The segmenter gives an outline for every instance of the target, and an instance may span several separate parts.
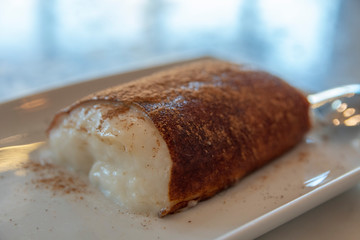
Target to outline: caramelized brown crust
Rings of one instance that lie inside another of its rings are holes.
[[[50,128],[54,127],[62,114],[66,114],[84,102],[99,100],[121,102],[127,105],[137,105],[148,115],[162,135],[168,146],[173,163],[169,187],[169,198],[173,204],[170,209],[163,209],[159,215],[163,216],[176,211],[186,206],[189,201],[205,199],[226,188],[245,175],[262,166],[291,148],[299,142],[310,127],[309,112],[309,104],[303,94],[280,79],[265,72],[244,69],[242,66],[214,60],[207,60],[166,71],[126,84],[95,93],[81,100],[55,116]]]

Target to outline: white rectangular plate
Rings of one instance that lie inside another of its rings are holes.
[[[160,239],[247,239],[256,237],[295,217],[346,190],[360,180],[360,137],[357,132],[316,126],[303,142],[293,150],[275,161],[247,177],[231,188],[189,210],[160,219],[121,213],[118,206],[108,200],[90,186],[87,193],[55,194],[53,190],[37,186],[36,182],[39,174],[23,168],[21,164],[28,161],[29,153],[45,140],[45,131],[54,113],[79,98],[94,91],[125,82],[180,63],[174,63],[89,81],[49,91],[2,104],[0,108],[0,202],[1,206],[0,217],[0,239]]]

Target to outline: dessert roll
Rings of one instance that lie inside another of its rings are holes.
[[[243,66],[216,60],[205,60],[157,73],[126,84],[119,85],[90,95],[59,112],[54,118],[48,130],[48,141],[54,162],[64,165],[73,170],[83,172],[89,175],[90,182],[96,186],[107,196],[130,212],[143,214],[163,216],[194,205],[199,201],[210,197],[233,184],[246,175],[275,159],[299,143],[310,127],[309,104],[305,96],[299,91],[282,80],[266,72],[248,69]]]

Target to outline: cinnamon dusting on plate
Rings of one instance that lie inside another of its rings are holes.
[[[33,184],[36,188],[50,190],[54,196],[59,194],[63,195],[72,194],[84,194],[89,192],[87,183],[78,177],[64,170],[59,167],[49,163],[41,163],[30,160],[23,165],[24,169],[31,171],[35,173],[35,177],[31,180],[31,184]],[[84,200],[83,196],[80,196],[79,199]]]

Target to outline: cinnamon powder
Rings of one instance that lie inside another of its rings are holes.
[[[59,167],[49,163],[41,163],[30,160],[23,165],[24,169],[31,171],[35,173],[35,177],[30,181],[36,188],[40,188],[50,190],[54,195],[61,194],[63,195],[68,194],[83,194],[88,192],[88,185],[83,180],[67,171],[65,171]],[[80,195],[79,199],[84,199]]]

